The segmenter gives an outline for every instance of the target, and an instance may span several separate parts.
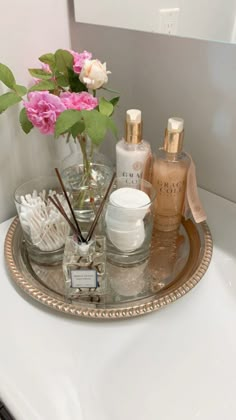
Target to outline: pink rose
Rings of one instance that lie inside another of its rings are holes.
[[[26,113],[28,118],[35,127],[37,127],[42,134],[54,134],[54,130],[56,121],[60,113],[67,109],[58,96],[51,94],[47,91],[36,91],[28,93],[28,101],[23,103],[26,109]]]
[[[85,60],[89,59],[89,61],[92,57],[92,53],[86,51],[86,50],[81,53],[73,52],[75,51],[70,50],[70,51],[74,58],[74,62],[73,69],[75,73],[79,74],[84,64]]]
[[[67,109],[86,110],[91,110],[98,106],[98,99],[94,97],[90,94],[88,92],[74,93],[67,92],[63,92],[60,96],[62,102],[65,106]]]

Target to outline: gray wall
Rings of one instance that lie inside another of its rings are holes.
[[[120,92],[121,96],[120,106],[116,115],[121,137],[123,133],[125,110],[129,108],[139,108],[143,110],[144,126],[144,136],[151,144],[154,151],[162,144],[163,135],[167,120],[169,116],[182,116],[185,121],[185,150],[192,154],[197,167],[198,183],[203,188],[236,202],[236,166],[235,162],[236,156],[236,45],[181,38],[141,32],[75,23],[72,4],[71,6],[70,26],[72,45],[73,50],[81,50],[86,49],[93,52],[94,56],[107,62],[108,67],[112,72],[109,85]],[[114,148],[115,144],[114,140],[105,143],[104,148],[114,160]]]

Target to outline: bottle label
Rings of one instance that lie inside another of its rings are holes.
[[[84,269],[71,269],[70,271],[71,285],[72,288],[96,288],[98,284],[97,279],[97,272],[96,270]]]
[[[141,171],[137,172],[131,172],[123,171],[122,170],[121,175],[117,175],[126,178],[126,183],[130,185],[135,185],[139,184],[139,183],[142,178],[142,173]]]
[[[147,159],[150,154],[150,147],[146,146],[143,150],[138,148],[133,150],[119,149],[117,150],[116,159],[116,167],[117,177],[123,177],[127,179],[127,184],[135,185],[139,183],[143,176],[143,172],[145,163]]]
[[[173,182],[169,182],[164,180],[158,179],[157,183],[158,193],[161,194],[165,194],[170,195],[184,193],[186,186],[186,180],[180,180]]]

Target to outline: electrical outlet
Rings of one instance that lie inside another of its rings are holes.
[[[176,35],[177,34],[178,26],[178,20],[180,9],[178,8],[171,8],[167,9],[161,9],[159,10],[160,16],[160,20],[159,29],[160,33],[172,35]]]

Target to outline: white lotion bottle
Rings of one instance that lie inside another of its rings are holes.
[[[126,133],[125,138],[119,141],[116,146],[116,169],[117,177],[123,177],[127,178],[127,184],[132,185],[134,188],[136,183],[137,185],[142,177],[145,162],[150,155],[151,151],[150,144],[142,139],[142,118],[141,111],[136,109],[131,109],[126,111]]]

